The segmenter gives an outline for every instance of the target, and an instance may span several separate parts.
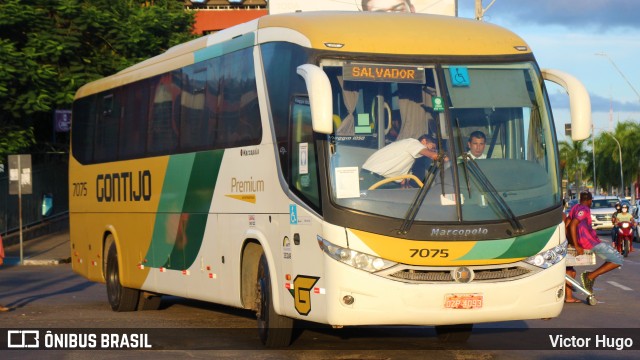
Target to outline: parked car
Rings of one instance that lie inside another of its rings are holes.
[[[609,230],[613,228],[612,219],[612,214],[616,211],[615,206],[616,203],[620,202],[620,198],[613,196],[594,196],[593,199],[591,209],[592,227],[596,230]]]

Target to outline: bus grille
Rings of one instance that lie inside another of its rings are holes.
[[[438,283],[455,282],[452,273],[456,268],[438,269],[420,269],[406,268],[386,275],[397,280],[412,282],[434,282]],[[473,269],[474,273],[474,282],[479,281],[500,281],[513,280],[529,274],[534,270],[518,266],[512,266],[501,268],[487,268]]]

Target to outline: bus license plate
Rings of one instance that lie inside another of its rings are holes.
[[[483,294],[447,294],[445,297],[444,307],[450,309],[477,309],[482,308],[483,302]]]

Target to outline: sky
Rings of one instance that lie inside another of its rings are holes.
[[[541,68],[552,68],[572,74],[584,84],[590,94],[592,110],[592,119],[597,137],[600,132],[612,130],[618,122],[632,121],[640,123],[640,35],[640,0],[496,0],[485,12],[484,21],[508,28],[526,41],[532,50]],[[547,83],[559,140],[570,140],[564,134],[564,124],[570,123],[570,114],[568,110],[568,97],[562,88],[552,83]],[[458,0],[458,17],[474,18],[475,0]],[[483,0],[483,7],[487,8],[492,0]],[[607,55],[594,55],[601,52]]]

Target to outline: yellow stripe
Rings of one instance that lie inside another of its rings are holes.
[[[423,241],[409,240],[366,232],[353,229],[347,229],[350,233],[358,238],[370,248],[374,251],[376,256],[396,262],[405,264],[421,266],[449,266],[502,264],[509,263],[521,260],[520,258],[516,259],[479,259],[459,260],[471,250],[479,242],[475,241]]]
[[[251,203],[255,204],[256,202],[256,195],[254,194],[238,194],[240,195],[232,194],[226,194],[225,196],[235,199]]]

